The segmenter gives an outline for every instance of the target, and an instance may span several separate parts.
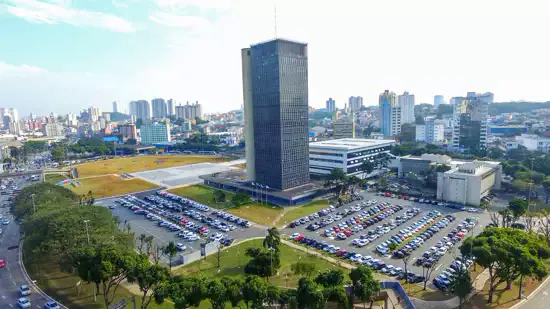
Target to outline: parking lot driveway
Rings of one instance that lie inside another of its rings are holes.
[[[409,226],[418,221],[429,212],[433,210],[439,211],[443,217],[450,213],[457,219],[436,233],[417,249],[411,252],[411,257],[409,261],[409,269],[415,273],[421,275],[422,271],[421,267],[412,266],[416,260],[444,237],[462,221],[467,218],[474,217],[478,218],[478,223],[474,229],[469,232],[467,236],[478,235],[485,226],[491,222],[488,213],[471,213],[434,205],[413,202],[406,200],[377,196],[373,193],[363,191],[364,201],[377,200],[377,204],[384,202],[389,202],[394,205],[402,205],[404,209],[365,229],[353,235],[345,240],[338,240],[327,238],[322,235],[324,231],[327,227],[323,227],[314,232],[306,230],[305,226],[310,223],[294,228],[285,228],[282,232],[288,236],[296,232],[303,233],[305,237],[311,238],[319,241],[323,241],[346,250],[379,259],[383,260],[386,264],[404,268],[403,260],[399,259],[394,259],[389,256],[382,256],[375,252],[376,246],[389,239],[399,231]],[[359,238],[359,235],[365,234],[367,230],[376,228],[376,226],[381,225],[402,214],[412,207],[420,208],[421,212],[409,220],[387,233],[362,248],[355,247],[351,243],[354,238]],[[432,278],[450,266],[456,256],[460,256],[459,247],[462,242],[458,242],[440,259],[432,276]],[[359,202],[352,202],[336,210],[349,208]],[[353,216],[355,214],[345,217],[339,221],[344,221]],[[329,225],[331,226],[336,224],[336,222]]]

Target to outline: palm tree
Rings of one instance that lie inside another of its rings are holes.
[[[139,241],[139,246],[138,244],[137,248],[140,254],[144,253],[143,252],[143,248],[145,244],[145,241],[147,237],[146,235],[142,233],[139,237],[138,239]]]
[[[279,249],[280,242],[281,242],[280,238],[280,234],[277,228],[276,227],[272,227],[267,230],[267,234],[263,242],[263,246],[266,248],[273,248],[277,250]]]
[[[164,248],[164,254],[166,254],[169,258],[169,267],[171,271],[172,265],[172,259],[176,256],[177,252],[178,251],[176,246],[173,241],[170,241],[168,245]]]

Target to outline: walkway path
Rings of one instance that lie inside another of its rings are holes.
[[[455,297],[451,299],[443,301],[428,301],[410,297],[415,307],[425,309],[451,309],[458,308],[460,304],[459,298]],[[465,299],[468,299],[484,288],[485,284],[489,278],[489,271],[486,269],[481,273],[477,276],[474,282],[474,291]]]

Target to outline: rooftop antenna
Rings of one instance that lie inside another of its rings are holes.
[[[274,3],[274,28],[275,38],[277,38],[277,16],[276,3]]]

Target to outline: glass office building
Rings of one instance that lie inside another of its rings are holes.
[[[249,95],[245,94],[245,105],[249,104],[248,110],[250,115],[245,118],[251,122],[249,132],[253,132],[253,148],[246,151],[253,151],[254,161],[254,180],[259,183],[275,189],[283,190],[299,186],[309,182],[308,111],[308,67],[307,44],[280,39],[254,45],[247,49],[243,50],[243,76],[251,80],[244,82],[246,88],[248,82],[250,86]]]

